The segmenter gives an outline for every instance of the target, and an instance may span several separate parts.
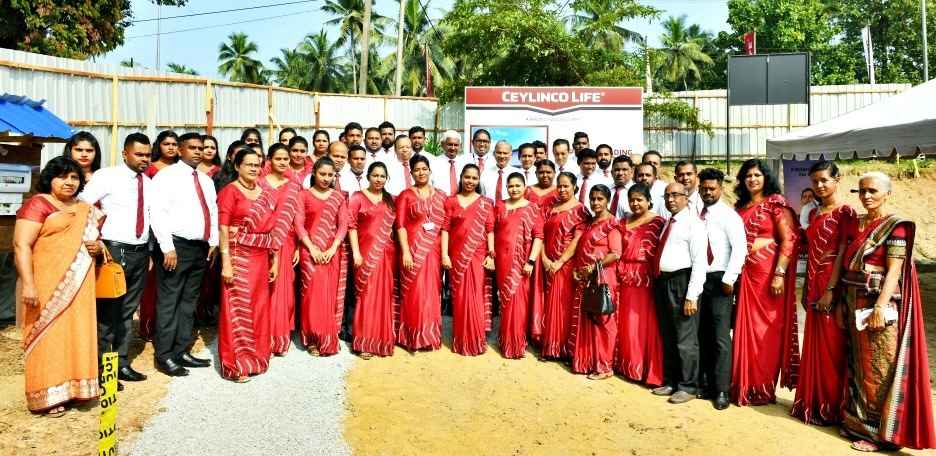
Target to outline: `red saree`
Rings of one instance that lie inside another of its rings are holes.
[[[845,227],[855,224],[856,213],[849,205],[843,205],[825,214],[821,214],[816,208],[810,217],[810,224],[805,231],[807,255],[805,284],[803,294],[803,305],[806,311],[801,364],[795,398],[790,414],[808,423],[824,425],[840,422],[844,396],[846,362],[846,340],[844,331],[836,323],[832,313],[821,313],[815,309],[815,303],[820,300],[830,282],[839,246],[846,241]]]
[[[290,181],[282,184],[278,189],[269,189],[276,194],[276,211],[287,217],[290,223],[283,228],[286,232],[277,234],[282,238],[282,245],[279,251],[278,273],[276,279],[270,287],[270,317],[271,351],[274,355],[287,353],[290,343],[291,334],[295,324],[295,269],[292,262],[297,247],[296,222],[299,209],[301,187],[296,181]],[[262,185],[268,185],[265,179],[260,179]]]
[[[792,389],[796,385],[799,360],[795,301],[796,291],[797,225],[792,209],[781,195],[775,194],[750,207],[737,209],[744,223],[749,253],[739,279],[737,309],[733,341],[731,400],[739,405],[761,405],[774,402],[778,373],[782,385]],[[778,296],[771,295],[770,284],[780,254],[790,258],[785,275],[784,292]],[[753,246],[756,238],[771,238],[775,241],[754,251]],[[785,238],[781,238],[780,223],[790,227]]]
[[[542,358],[561,358],[569,355],[568,348],[569,331],[572,317],[572,304],[575,285],[572,275],[572,265],[570,260],[551,276],[543,273],[545,295],[544,312],[544,324],[541,353]],[[583,205],[579,204],[570,209],[562,212],[549,212],[544,225],[544,252],[550,260],[556,261],[570,244],[581,224],[587,220],[588,215]]]
[[[612,372],[617,331],[616,312],[609,315],[592,317],[582,312],[581,308],[586,282],[577,280],[573,299],[572,320],[569,337],[570,349],[572,356],[572,371],[576,373],[595,373],[602,374]],[[601,260],[610,252],[621,253],[621,236],[614,216],[601,221],[593,222],[582,226],[582,233],[574,256],[571,261],[573,269],[593,264]],[[616,264],[609,264],[603,270],[603,278],[609,286],[612,297],[617,298],[617,281]]]
[[[399,312],[399,304],[395,283],[397,273],[396,262],[396,250],[392,233],[395,216],[395,210],[382,201],[375,205],[363,192],[356,192],[351,197],[349,204],[350,217],[349,230],[356,230],[360,253],[364,260],[363,264],[355,269],[354,278],[356,306],[353,321],[353,333],[352,349],[357,352],[374,354],[380,356],[389,356],[393,354],[395,342],[395,328],[396,316]]]
[[[222,285],[222,299],[218,325],[218,347],[222,375],[227,378],[235,378],[263,373],[267,370],[270,356],[271,326],[269,282],[269,264],[270,250],[279,250],[293,220],[285,211],[276,211],[277,192],[265,186],[261,186],[262,191],[256,200],[250,200],[234,185],[227,185],[218,195],[219,225],[237,229],[237,233],[228,240],[233,272],[233,283]]]
[[[849,229],[850,241],[844,255],[845,275],[843,279],[847,333],[849,338],[847,391],[843,417],[843,429],[851,435],[878,443],[918,449],[936,448],[936,431],[933,424],[928,358],[919,281],[912,255],[915,236],[915,224],[892,214],[871,223],[862,231],[856,221]],[[898,312],[898,320],[878,331],[867,329],[856,331],[854,311],[874,306],[880,291],[888,257],[904,259],[898,291],[888,304]]]
[[[662,342],[656,312],[652,282],[652,268],[653,258],[658,254],[659,240],[666,220],[658,216],[644,224],[628,230],[625,220],[621,220],[619,225],[622,241],[622,255],[617,265],[618,281],[618,306],[616,316],[618,323],[618,338],[614,370],[627,378],[653,386],[660,386],[663,381],[663,355]]]
[[[422,200],[412,187],[400,193],[396,201],[396,229],[406,229],[410,252],[415,265],[412,269],[400,268],[400,284],[401,304],[397,343],[409,350],[430,349],[435,350],[441,347],[441,258],[439,233],[444,219],[444,205],[445,197],[441,191],[434,189],[432,195]]]
[[[545,302],[546,298],[545,287],[546,274],[539,256],[538,256],[535,263],[533,272],[530,278],[530,283],[536,285],[532,287],[532,293],[531,302],[529,308],[529,329],[531,338],[534,343],[538,345],[542,345],[545,321]],[[558,197],[555,189],[541,196],[537,194],[528,186],[523,197],[540,208],[541,216],[541,220],[544,221],[548,218],[548,214]]]
[[[324,356],[336,354],[339,350],[338,335],[342,321],[347,275],[347,260],[344,247],[340,243],[335,254],[327,264],[315,264],[308,249],[302,248],[300,252],[302,280],[301,331],[303,344],[308,347],[316,347],[319,353]],[[318,198],[309,190],[301,192],[300,220],[304,219],[300,233],[300,237],[308,235],[313,245],[323,251],[331,247],[336,239],[342,239],[346,236],[348,219],[346,200],[343,192],[332,190],[324,200]]]
[[[453,324],[453,340],[452,349],[455,353],[471,356],[480,355],[486,351],[486,332],[491,329],[492,284],[491,277],[482,266],[487,253],[487,234],[494,231],[494,201],[481,195],[467,207],[463,208],[460,204],[457,196],[450,196],[445,201],[445,218],[442,229],[449,233],[448,253],[452,263],[452,268],[449,272],[450,284],[452,290]]]
[[[495,271],[500,309],[500,320],[499,343],[504,358],[517,359],[523,357],[526,349],[528,320],[528,313],[535,296],[536,284],[532,282],[532,276],[524,275],[522,270],[529,258],[534,239],[543,239],[542,219],[539,207],[531,202],[526,206],[508,210],[505,204],[497,204],[495,211],[495,226],[494,230],[495,248]]]
[[[26,220],[41,224],[37,238],[32,247],[32,267],[38,302],[37,306],[23,306],[22,322],[23,346],[25,353],[24,372],[26,403],[31,412],[41,412],[64,404],[72,400],[88,400],[98,396],[98,374],[94,262],[84,245],[84,241],[93,241],[99,238],[98,223],[104,214],[82,201],[60,211],[41,195],[35,195],[25,202],[17,212],[16,220]]]

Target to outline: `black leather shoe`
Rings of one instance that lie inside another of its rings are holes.
[[[146,375],[138,372],[128,366],[124,366],[119,369],[118,374],[118,379],[120,380],[133,382],[146,380],[147,379]]]
[[[174,360],[168,359],[164,361],[156,361],[156,368],[161,372],[169,376],[178,377],[182,376],[186,376],[190,373],[186,368],[178,364]]]
[[[669,403],[674,404],[681,404],[695,399],[695,394],[690,393],[685,391],[678,391],[672,395],[668,400]]]
[[[719,392],[716,397],[714,401],[714,408],[717,410],[723,410],[729,408],[730,402],[727,392]]]
[[[189,368],[197,368],[208,367],[211,365],[211,361],[207,359],[196,358],[189,353],[184,352],[176,358],[176,362],[182,366]]]
[[[651,393],[658,396],[670,396],[677,392],[675,388],[671,386],[665,385],[651,390]]]

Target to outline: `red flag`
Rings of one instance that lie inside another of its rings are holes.
[[[756,32],[748,32],[743,35],[744,47],[744,51],[745,55],[753,55],[757,53],[756,46]]]

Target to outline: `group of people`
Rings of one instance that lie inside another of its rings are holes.
[[[258,130],[248,129],[220,161],[218,141],[211,136],[162,132],[153,144],[140,132],[125,138],[122,164],[101,169],[98,142],[88,133],[77,133],[42,170],[36,192],[18,212],[14,244],[25,312],[26,391],[29,410],[59,415],[68,402],[97,396],[100,353],[118,351],[120,381],[145,380],[126,356],[133,315],[139,307],[141,336],[154,342],[156,369],[173,377],[212,363],[190,354],[195,317],[217,319],[220,372],[226,378],[241,383],[268,370],[271,359],[289,351],[294,330],[313,357],[339,353],[341,338],[362,358],[392,356],[397,345],[411,352],[441,349],[443,307],[452,313],[452,352],[471,357],[487,351],[486,333],[496,330],[500,355],[522,359],[532,346],[540,360],[566,360],[574,371],[597,381],[619,374],[678,405],[698,397],[711,399],[716,408],[774,403],[777,383],[797,391],[791,415],[811,424],[838,424],[857,450],[936,447],[920,296],[913,260],[914,223],[886,211],[892,183],[882,172],[863,175],[857,192],[866,213],[859,215],[838,196],[839,172],[834,162],[820,161],[809,171],[817,201],[803,231],[772,170],[758,159],[746,160],[738,173],[733,206],[723,198],[725,177],[721,171],[681,161],[674,167],[675,183],[658,178],[663,155],[648,150],[638,162],[604,144],[592,149],[586,132],[550,144],[526,143],[516,148],[501,140],[491,149],[491,135],[483,129],[472,131],[470,149],[462,154],[461,134],[448,130],[440,137],[441,156],[426,151],[426,130],[415,126],[402,136],[389,121],[371,129],[348,123],[337,142],[321,129],[308,141],[288,128],[265,150]],[[127,293],[117,299],[95,299],[95,261],[112,258],[125,270]],[[796,312],[796,263],[801,250],[808,256],[802,304],[806,311],[803,347],[799,346]],[[585,309],[583,298],[596,281],[607,285],[614,308],[596,312]]]

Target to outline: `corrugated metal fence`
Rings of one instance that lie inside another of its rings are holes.
[[[66,59],[0,48],[0,91],[46,101],[45,107],[76,128],[91,131],[101,143],[104,164],[117,163],[123,139],[129,132],[144,131],[152,141],[160,130],[173,129],[179,133],[193,131],[204,133],[211,122],[212,134],[217,137],[222,148],[239,137],[244,128],[255,127],[263,133],[265,144],[270,144],[280,128],[291,127],[310,140],[315,129],[327,129],[335,139],[346,123],[356,121],[368,128],[388,119],[402,130],[418,124],[433,132],[437,123],[437,100],[430,98],[344,95],[306,92],[293,89],[209,80],[200,77]],[[43,163],[61,152],[61,145],[43,148]]]

